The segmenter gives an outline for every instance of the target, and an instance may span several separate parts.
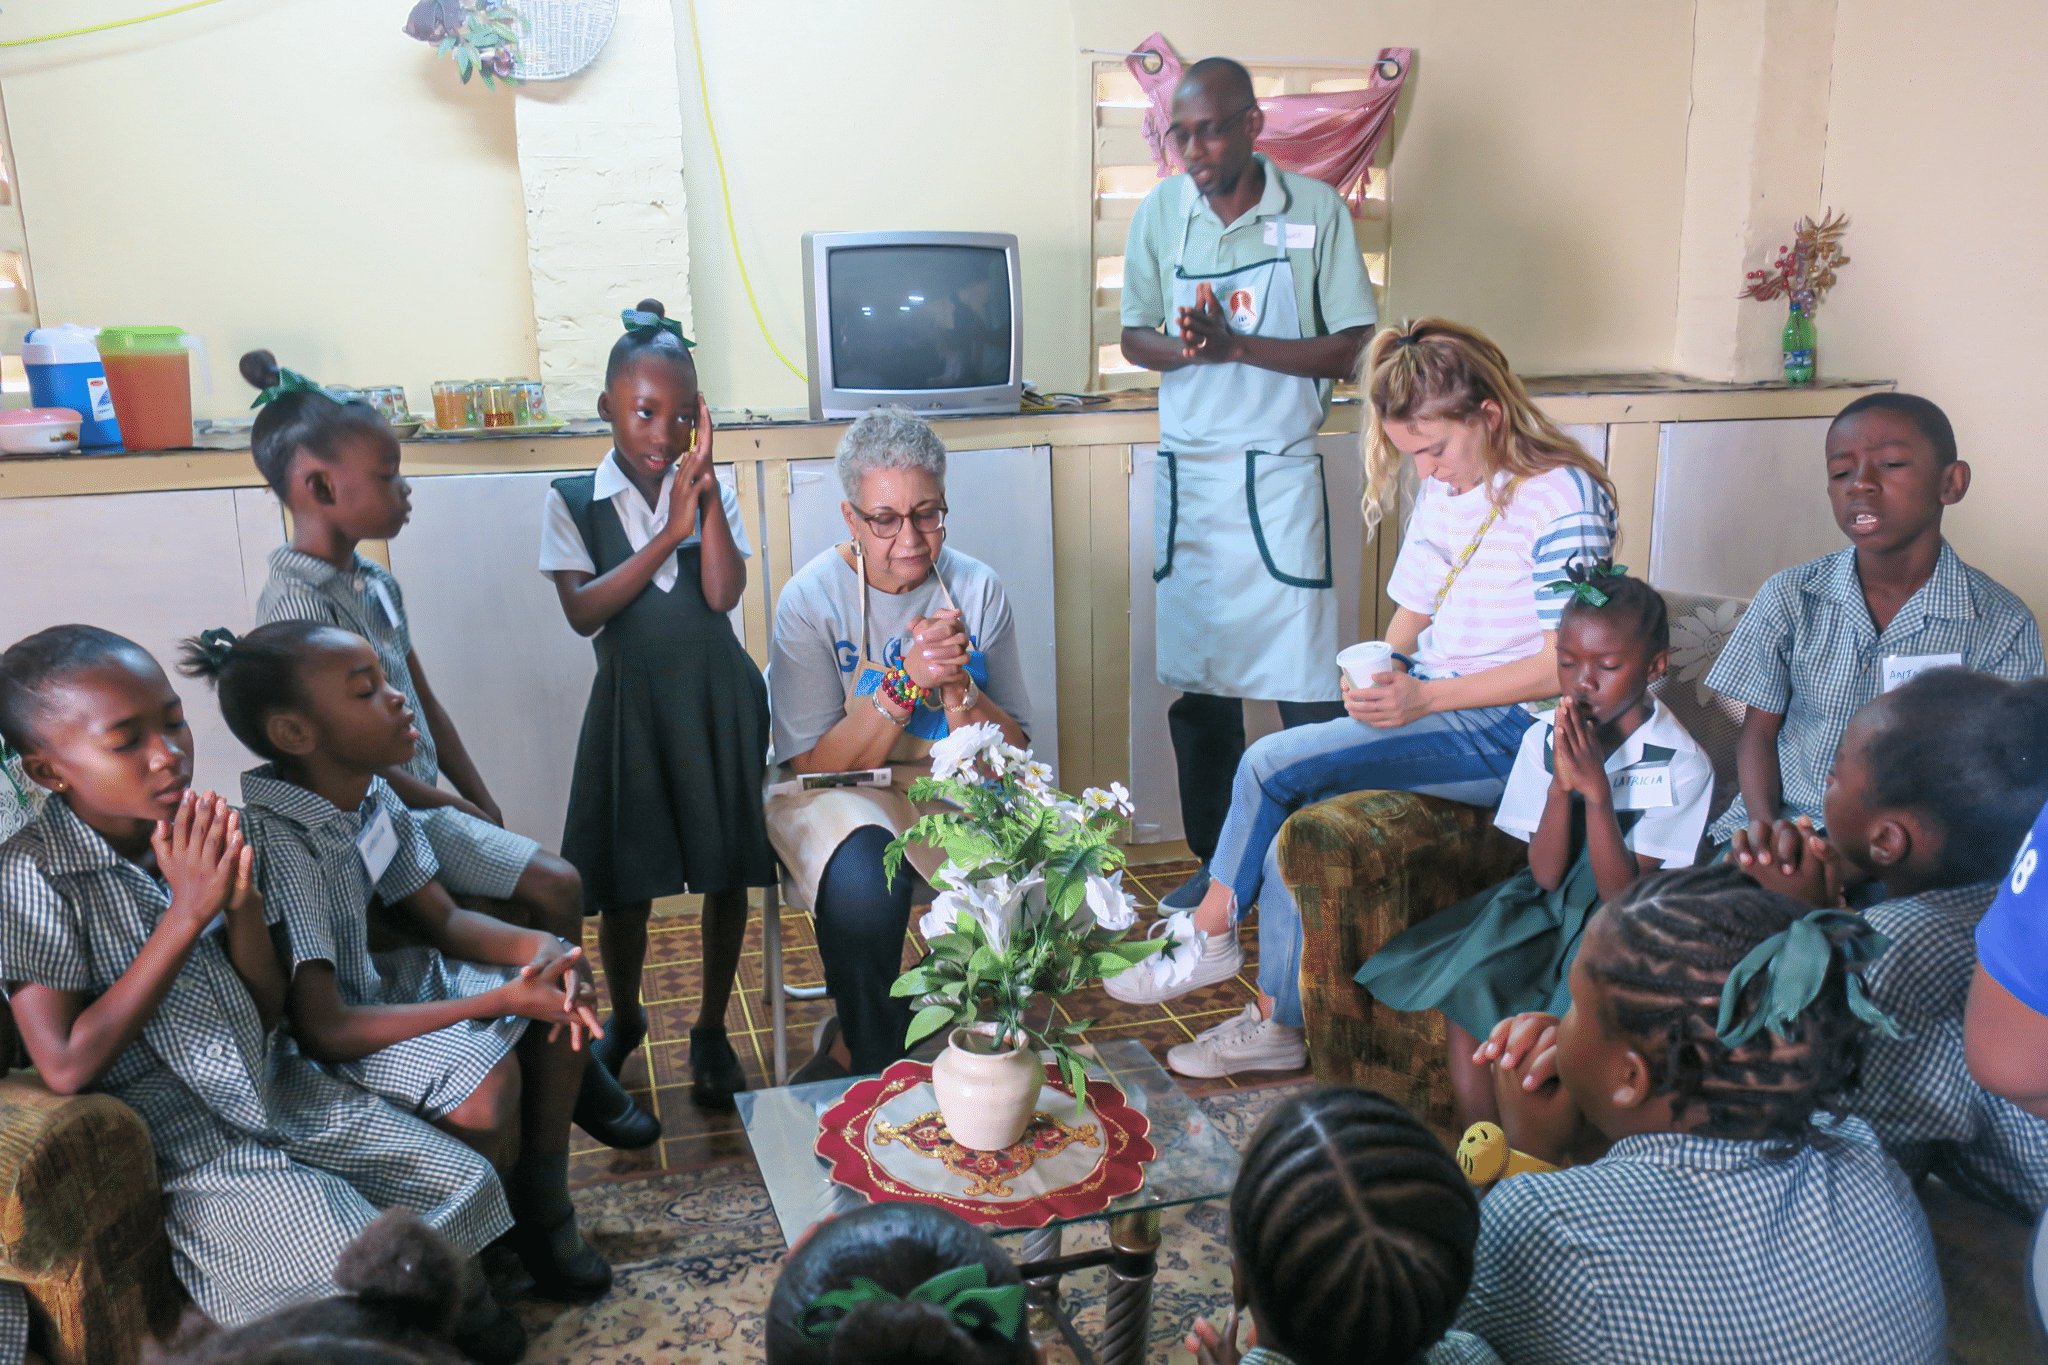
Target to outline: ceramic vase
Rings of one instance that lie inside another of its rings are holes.
[[[1018,1045],[997,1053],[977,1049],[968,1038],[986,1043],[993,1031],[985,1026],[954,1028],[946,1047],[932,1065],[932,1084],[942,1118],[955,1141],[972,1150],[997,1151],[1012,1145],[1022,1137],[1036,1108],[1045,1072],[1034,1050]]]

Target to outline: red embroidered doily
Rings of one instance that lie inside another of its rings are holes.
[[[1147,1121],[1111,1083],[1090,1079],[1082,1108],[1057,1069],[1049,1065],[1040,1107],[1021,1141],[1002,1152],[976,1152],[953,1143],[936,1111],[929,1064],[905,1059],[891,1065],[881,1076],[860,1080],[821,1116],[816,1151],[830,1166],[830,1178],[875,1200],[908,1200],[938,1204],[975,1223],[1010,1228],[1041,1227],[1057,1219],[1083,1217],[1104,1210],[1113,1200],[1142,1188],[1145,1164],[1157,1158]],[[1098,1153],[1085,1171],[1054,1186],[1019,1195],[1018,1186],[1044,1185],[1051,1162],[1075,1168],[1079,1154]]]

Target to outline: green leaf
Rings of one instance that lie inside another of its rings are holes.
[[[920,1009],[911,1022],[905,1038],[905,1047],[912,1046],[935,1032],[940,1028],[956,1020],[958,1011],[952,1006],[935,1004]]]
[[[948,932],[929,940],[927,944],[930,954],[952,963],[965,964],[970,958],[974,949],[973,941],[959,932]]]
[[[1068,1047],[1055,1044],[1055,1051],[1063,1074],[1076,1097],[1085,1101],[1087,1090],[1087,1071],[1084,1061]]]
[[[892,986],[890,994],[894,997],[913,997],[929,993],[946,993],[951,983],[936,978],[930,968],[916,967],[902,974]]]
[[[457,37],[451,34],[444,37],[438,45],[437,56],[441,58],[447,58],[457,42]]]
[[[1095,1021],[1092,1017],[1076,1021],[1063,1025],[1056,1032],[1065,1035],[1077,1035],[1083,1033],[1094,1025]]]
[[[1000,969],[1003,961],[988,946],[984,945],[976,948],[967,965],[967,970],[971,975],[986,976]]]

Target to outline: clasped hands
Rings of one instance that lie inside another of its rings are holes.
[[[708,399],[700,393],[691,446],[678,461],[663,534],[670,543],[678,545],[698,530],[701,506],[706,496],[717,496],[717,481],[712,461],[713,427]]]
[[[1177,324],[1181,339],[1183,359],[1198,363],[1220,363],[1240,359],[1244,348],[1242,336],[1233,328],[1228,316],[1219,303],[1210,284],[1205,281],[1197,285],[1195,306],[1177,308]]]
[[[963,689],[969,677],[967,670],[971,643],[961,612],[954,608],[943,608],[926,617],[917,617],[908,627],[910,647],[904,651],[902,665],[914,684],[943,695],[947,689]]]
[[[565,1026],[569,1029],[572,1050],[581,1048],[586,1037],[593,1039],[604,1036],[596,1015],[597,998],[587,970],[580,965],[584,949],[552,934],[544,934],[530,961],[518,969],[518,976],[506,984],[510,1012],[549,1025],[548,1041],[554,1041]]]
[[[1731,860],[1766,889],[1778,891],[1806,904],[1824,908],[1844,904],[1844,890],[1855,880],[1827,836],[1815,830],[1810,818],[1803,815],[1792,821],[1780,819],[1768,824],[1758,819],[1733,834],[1728,852]]]

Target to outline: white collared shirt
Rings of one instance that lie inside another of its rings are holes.
[[[656,503],[650,508],[609,451],[594,471],[593,502],[610,499],[633,550],[642,549],[667,519],[670,499],[678,468],[673,464],[665,474]],[[560,493],[550,486],[545,500],[539,570],[545,575],[566,569],[596,574],[596,567],[573,517]],[[735,544],[743,558],[752,555],[735,489],[721,480],[719,485],[722,507]],[[664,593],[672,591],[678,578],[678,561],[671,555],[655,573],[651,584]],[[694,532],[680,543],[679,549],[699,544],[702,536]]]
[[[1652,714],[1607,758],[1604,767],[1613,784],[1615,812],[1640,811],[1640,818],[1624,833],[1624,845],[1635,853],[1659,859],[1666,868],[1692,866],[1712,802],[1715,776],[1711,760],[1662,702],[1654,702]],[[1551,749],[1555,712],[1540,719],[1526,731],[1496,814],[1495,826],[1521,840],[1530,842],[1539,825],[1553,776],[1545,760]]]

